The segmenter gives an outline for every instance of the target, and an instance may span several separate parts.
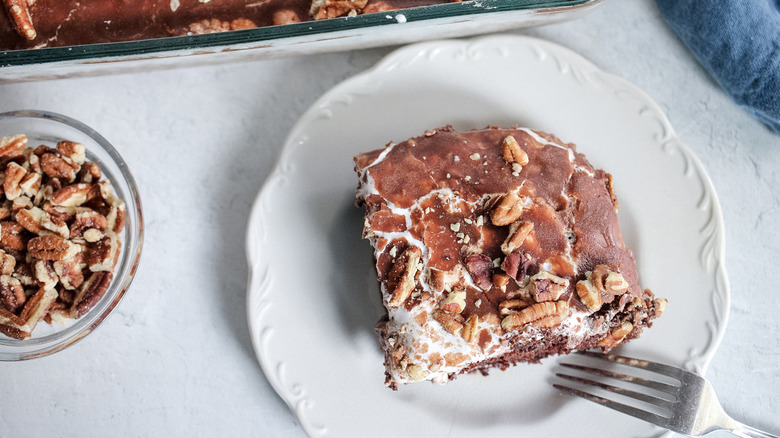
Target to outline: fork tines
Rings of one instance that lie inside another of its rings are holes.
[[[555,388],[570,394],[575,395],[624,413],[640,418],[658,425],[665,425],[672,414],[675,405],[678,401],[675,394],[680,387],[674,385],[602,369],[567,363],[560,363],[561,366],[596,376],[609,378],[652,389],[663,394],[665,398],[638,392],[585,378],[561,373],[555,373],[558,377],[584,385],[595,387],[616,394],[646,403],[655,407],[657,412],[661,412],[667,415],[662,415],[612,400],[574,388],[558,384],[552,384]],[[606,355],[589,352],[580,352],[579,354],[653,372],[679,380],[681,376],[679,369],[661,364],[614,355]]]

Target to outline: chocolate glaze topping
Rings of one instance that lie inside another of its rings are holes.
[[[524,129],[491,128],[461,133],[448,126],[415,138],[354,157],[359,179],[358,204],[366,207],[365,235],[374,245],[377,271],[389,317],[377,326],[386,354],[387,384],[394,388],[398,382],[448,379],[463,371],[497,366],[503,368],[518,361],[536,361],[545,356],[598,345],[606,349],[636,336],[666,305],[639,287],[633,253],[624,245],[617,218],[617,200],[612,190],[612,179],[605,171],[594,169],[575,148],[546,133]],[[514,326],[506,322],[531,305],[535,310],[560,313],[555,321]],[[522,211],[505,226],[491,216],[510,194],[516,195]],[[501,143],[510,135],[529,158],[524,165],[506,159]],[[413,290],[401,296],[404,304],[396,309],[389,298],[397,295],[410,271],[414,276]],[[507,249],[506,244],[522,224],[533,226],[518,246]],[[626,282],[620,292],[604,289],[604,279],[608,272]],[[406,249],[416,247],[422,255],[418,267],[408,267]],[[578,283],[597,284],[603,289],[583,298]]]

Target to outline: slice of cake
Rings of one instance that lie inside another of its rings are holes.
[[[364,235],[373,246],[382,299],[388,313],[377,327],[385,357],[386,385],[396,390],[398,384],[427,380],[444,383],[460,374],[476,370],[484,373],[493,366],[503,369],[518,362],[537,362],[546,356],[597,347],[607,350],[637,336],[659,316],[667,303],[639,286],[633,253],[623,243],[616,212],[619,208],[610,174],[592,167],[575,148],[546,133],[524,129],[488,129],[464,132],[445,127],[385,148],[355,156],[355,166],[359,179],[356,202],[366,208]]]

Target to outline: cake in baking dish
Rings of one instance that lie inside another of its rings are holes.
[[[266,0],[258,1],[236,0],[1,0],[5,14],[0,14],[0,50],[11,50],[138,40],[229,31],[372,13],[451,2],[460,0]]]
[[[379,284],[387,315],[376,325],[386,366],[386,386],[396,389],[399,384],[428,380],[444,383],[463,373],[508,367],[519,362],[536,362],[550,355],[592,348],[607,350],[636,337],[662,313],[667,303],[639,285],[633,252],[623,243],[617,216],[618,204],[611,175],[590,165],[572,144],[565,144],[553,135],[528,129],[486,129],[462,132],[446,127],[353,158],[359,181],[357,203],[365,208],[364,236],[373,246]]]

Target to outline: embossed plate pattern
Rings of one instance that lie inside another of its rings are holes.
[[[519,36],[496,36],[465,41],[440,41],[409,46],[394,52],[372,69],[333,88],[305,113],[289,136],[278,165],[258,197],[249,220],[247,248],[250,271],[247,305],[251,334],[258,358],[269,381],[297,416],[311,437],[486,436],[566,436],[576,431],[579,437],[624,436],[658,436],[661,431],[635,419],[559,394],[549,386],[555,359],[494,372],[488,377],[465,375],[443,387],[429,384],[411,385],[394,392],[383,387],[383,366],[372,327],[382,314],[369,243],[361,240],[362,211],[353,205],[356,182],[351,159],[352,155],[421,134],[424,130],[450,124],[462,130],[494,125],[521,125],[548,131],[577,146],[596,165],[614,174],[624,238],[636,255],[642,284],[670,301],[665,315],[638,340],[622,348],[621,353],[672,363],[703,373],[725,330],[729,301],[728,283],[725,270],[723,218],[714,190],[698,158],[678,139],[664,114],[648,96],[627,81],[603,72],[577,54],[549,42]]]

